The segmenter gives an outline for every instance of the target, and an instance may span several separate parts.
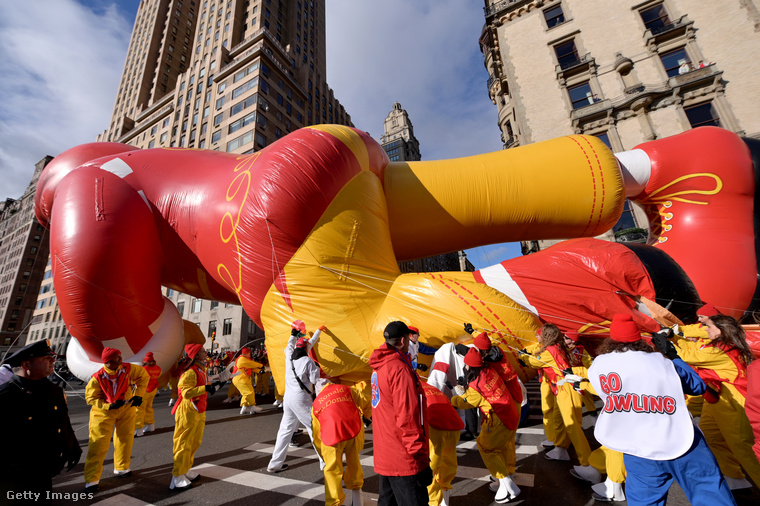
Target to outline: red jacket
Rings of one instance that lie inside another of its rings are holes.
[[[384,343],[372,353],[369,363],[373,370],[371,384],[372,388],[374,468],[376,473],[385,476],[409,476],[414,475],[429,466],[429,445],[426,425],[427,421],[427,405],[421,381],[413,369],[408,356]]]

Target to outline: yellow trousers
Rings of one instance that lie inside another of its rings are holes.
[[[131,453],[134,440],[136,414],[137,408],[126,406],[115,410],[104,410],[94,407],[90,411],[88,452],[85,463],[84,474],[86,483],[98,482],[101,478],[104,460],[110,446],[112,435],[114,444],[114,470],[124,471],[129,469],[131,460]]]
[[[582,418],[583,398],[574,390],[570,384],[565,384],[558,388],[558,393],[556,397],[557,408],[555,416],[560,418],[563,425],[564,429],[554,442],[557,447],[568,448],[572,442],[581,465],[589,465],[589,457],[591,453],[590,446],[582,428]]]
[[[347,441],[341,442],[334,446],[325,445],[322,441],[320,435],[320,423],[312,414],[312,430],[313,442],[324,460],[325,506],[341,506],[346,498],[341,481],[345,483],[345,487],[350,490],[359,490],[363,487],[364,476],[359,455],[364,446],[364,429],[363,424],[358,435]],[[343,454],[346,458],[346,468],[343,467]]]
[[[173,440],[173,456],[174,462],[172,475],[176,477],[184,475],[192,468],[194,460],[194,455],[201,445],[205,426],[206,413],[199,413],[193,409],[189,402],[185,406],[185,400],[175,414],[175,428]]]
[[[592,452],[589,458],[589,464],[603,474],[607,474],[609,479],[616,483],[624,483],[626,480],[626,473],[623,454],[603,446]]]
[[[556,442],[560,434],[564,432],[564,427],[561,421],[561,417],[557,417],[556,404],[556,397],[553,393],[548,379],[544,379],[541,383],[540,394],[541,392],[541,405],[543,416],[543,424],[546,437],[548,441]]]
[[[256,390],[258,394],[264,395],[268,395],[270,391],[270,384],[271,372],[266,372],[260,373],[257,379],[256,386]]]
[[[760,465],[752,448],[754,441],[754,436],[743,406],[738,402],[729,396],[721,395],[720,400],[713,404],[705,402],[703,407],[699,425],[705,437],[707,444],[717,459],[721,472],[726,476],[739,479],[744,478],[746,473],[756,486],[760,486]]]
[[[443,491],[452,489],[451,484],[457,473],[457,459],[456,446],[460,438],[460,430],[451,431],[435,429],[431,426],[429,429],[429,442],[430,464],[433,474],[433,482],[428,486],[429,502],[429,506],[437,506],[441,503],[443,496]]]
[[[233,384],[241,394],[240,406],[256,406],[255,393],[251,380],[251,378],[247,375],[242,373],[233,377],[232,382]]]
[[[239,392],[237,388],[234,383],[231,383],[228,389],[227,395],[228,396],[226,397],[231,399],[235,397],[239,394]]]
[[[137,409],[135,427],[138,429],[143,428],[147,425],[154,424],[155,422],[153,403],[158,390],[158,389],[146,393],[141,404]]]
[[[596,411],[595,400],[593,394],[587,391],[584,391],[583,398],[583,403],[587,412],[592,413]]]
[[[482,424],[480,433],[476,440],[478,448],[484,463],[491,475],[498,479],[503,478],[514,473],[516,461],[515,446],[515,431],[511,431],[505,426],[501,422],[496,416],[492,416],[489,421]]]
[[[701,416],[702,410],[705,403],[703,396],[699,395],[698,396],[694,396],[686,395],[686,402],[687,408],[692,417],[696,418]]]

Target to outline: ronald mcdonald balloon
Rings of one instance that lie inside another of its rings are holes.
[[[169,369],[184,345],[183,322],[173,304],[161,296],[161,285],[198,297],[242,305],[248,315],[264,329],[274,378],[284,377],[283,352],[294,320],[305,320],[308,329],[326,325],[315,356],[326,374],[354,381],[368,377],[367,357],[382,341],[382,329],[390,320],[404,320],[422,329],[421,341],[435,348],[464,336],[463,322],[488,330],[514,347],[530,342],[542,321],[603,336],[614,313],[629,312],[643,330],[656,331],[661,323],[690,323],[703,299],[736,316],[751,306],[757,279],[753,207],[755,183],[751,150],[739,136],[719,128],[703,127],[614,154],[596,137],[574,135],[494,153],[434,162],[390,162],[381,147],[361,130],[335,125],[316,125],[292,133],[260,151],[244,155],[180,148],[139,149],[116,143],[92,143],[73,148],[56,157],[40,176],[35,205],[37,219],[50,229],[53,274],[61,312],[73,339],[68,352],[69,368],[82,378],[93,372],[104,345],[121,349],[126,361],[152,351],[161,368]],[[395,262],[493,243],[546,238],[574,238],[534,255],[513,259],[478,271],[401,274]],[[629,246],[589,239],[610,229],[620,217],[626,196],[642,205],[650,217],[654,246]]]

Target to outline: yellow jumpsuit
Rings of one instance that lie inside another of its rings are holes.
[[[114,470],[123,471],[129,470],[131,459],[131,453],[134,440],[135,424],[137,408],[127,404],[117,409],[109,410],[109,404],[98,380],[92,377],[86,386],[85,397],[87,404],[91,405],[89,425],[89,442],[84,471],[85,483],[98,483],[102,474],[104,460],[110,446],[112,435],[114,443]],[[123,397],[125,401],[135,397],[144,397],[149,378],[148,373],[139,365],[131,364],[128,379],[130,385]],[[117,372],[103,367],[110,375]]]
[[[714,371],[722,378],[728,380],[721,382],[720,399],[715,403],[704,403],[699,425],[709,446],[717,460],[721,471],[726,476],[738,479],[745,479],[745,472],[756,485],[760,487],[760,464],[753,450],[754,438],[751,426],[744,410],[745,398],[730,381],[735,381],[740,372],[729,356],[717,347],[679,338],[675,343],[680,357],[689,365]]]
[[[256,392],[262,395],[268,395],[270,391],[270,385],[271,371],[266,368],[260,372],[256,384]]]
[[[680,330],[684,337],[689,340],[694,341],[701,345],[709,344],[709,341],[705,325],[701,323],[697,324],[680,326]],[[700,417],[704,403],[704,398],[700,395],[696,396],[686,395],[686,402],[687,408],[693,418]]]
[[[240,373],[233,377],[232,382],[241,395],[241,399],[240,403],[241,407],[256,406],[255,393],[249,372],[253,375],[262,369],[263,365],[244,356],[239,356],[236,362],[236,366]]]
[[[555,446],[567,449],[572,442],[581,466],[589,465],[589,459],[591,452],[590,446],[582,428],[583,397],[575,391],[571,385],[567,383],[557,388],[556,401],[556,408],[554,413],[556,433],[554,442]],[[558,375],[562,369],[558,365],[549,351],[545,350],[538,358],[531,356],[523,356],[523,360],[530,366],[536,368],[552,368]],[[588,377],[587,368],[593,363],[590,356],[585,350],[581,358],[582,366],[573,367],[573,373],[583,377]],[[549,380],[546,374],[544,380]]]
[[[137,409],[135,427],[138,429],[143,428],[148,425],[154,424],[155,420],[153,404],[155,397],[158,392],[158,385],[157,383],[152,391],[146,391],[145,395],[141,404]],[[158,369],[158,378],[161,374],[161,369],[157,366],[153,366]],[[146,370],[150,376],[150,371]]]
[[[463,396],[454,396],[451,400],[452,405],[459,409],[479,408],[484,415],[480,433],[476,440],[483,462],[493,477],[501,479],[514,473],[516,464],[515,431],[508,429],[497,416],[489,402],[478,392],[473,388],[467,388]]]
[[[612,450],[603,445],[592,452],[589,458],[589,464],[603,474],[607,474],[609,479],[616,483],[624,483],[626,480],[626,472],[624,464],[624,458],[622,453]]]
[[[558,438],[558,434],[564,432],[564,426],[561,422],[561,418],[555,417],[556,409],[556,398],[551,389],[550,380],[543,374],[540,384],[541,406],[543,417],[543,424],[545,433],[547,440],[554,442]],[[541,344],[537,343],[525,348],[529,354],[534,354],[539,352],[541,348]]]
[[[183,373],[178,382],[178,387],[183,398],[175,412],[175,430],[173,440],[173,456],[174,462],[172,474],[175,478],[184,475],[192,468],[195,454],[201,444],[205,427],[206,413],[199,413],[192,401],[192,399],[206,394],[205,383],[205,376],[202,381],[203,385],[197,386],[198,376],[193,367]]]
[[[359,455],[364,446],[364,426],[362,422],[359,432],[354,438],[341,442],[334,446],[329,446],[323,443],[320,437],[320,423],[312,411],[312,430],[313,442],[324,460],[325,506],[338,506],[343,504],[345,496],[341,482],[345,483],[346,488],[350,490],[359,490],[363,487],[364,476]],[[371,419],[371,399],[369,390],[362,382],[351,387],[350,392],[354,403],[362,416]],[[346,460],[346,466],[344,471],[343,460],[344,453]]]

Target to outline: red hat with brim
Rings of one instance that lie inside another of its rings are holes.
[[[464,363],[470,367],[478,368],[483,366],[483,360],[481,356],[479,351],[475,348],[470,348],[470,349],[464,358]]]
[[[475,347],[480,350],[488,350],[491,346],[491,342],[487,334],[484,332],[475,337],[474,342]]]
[[[610,336],[612,340],[619,342],[634,342],[641,339],[641,334],[637,325],[630,314],[616,314],[613,318],[610,329]]]
[[[579,333],[576,331],[567,331],[569,332],[565,332],[565,336],[574,342],[578,342],[580,337]]]
[[[418,328],[412,326],[408,326],[408,328],[411,332],[411,333],[420,335],[418,334],[420,333]]]
[[[723,314],[712,304],[705,304],[697,310],[697,315],[702,316],[711,317]]]
[[[104,363],[109,362],[117,357],[121,355],[120,350],[110,347],[105,347],[102,352],[101,358]]]
[[[203,345],[199,344],[189,344],[184,347],[184,350],[187,356],[191,359],[195,359],[195,358],[202,349],[203,351]]]

